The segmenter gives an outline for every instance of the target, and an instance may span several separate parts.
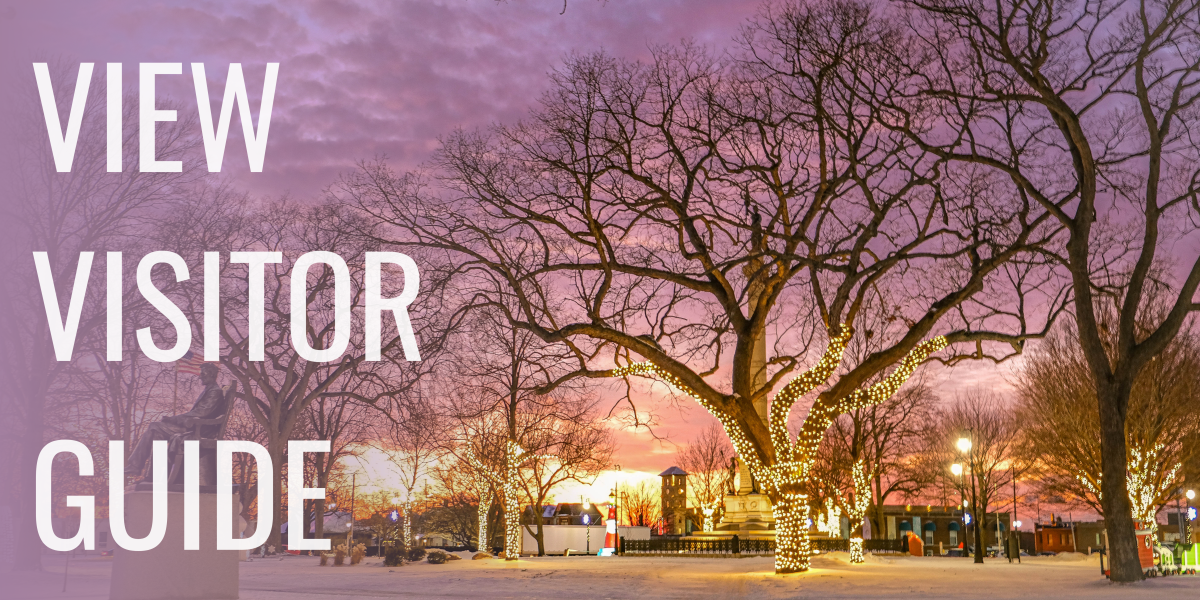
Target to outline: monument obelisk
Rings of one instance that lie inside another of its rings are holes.
[[[724,499],[724,518],[714,527],[717,533],[727,535],[736,534],[740,537],[775,538],[774,518],[770,499],[756,484],[744,460],[738,460],[738,487],[736,493],[726,495]],[[754,342],[750,365],[755,390],[760,390],[767,385],[766,360],[766,338],[765,333]],[[749,306],[755,306],[762,291],[761,277],[762,261],[754,258],[743,269],[749,281],[747,293]],[[768,397],[764,394],[753,402],[755,410],[764,423],[768,423]]]

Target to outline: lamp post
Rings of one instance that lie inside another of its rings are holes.
[[[966,512],[966,508],[965,491],[962,478],[963,468],[960,463],[953,463],[950,468],[952,474],[958,478],[958,488],[960,492],[960,508],[963,515],[965,518]],[[966,546],[966,535],[967,531],[965,528],[963,532],[964,536],[963,542],[964,556],[966,556],[965,550]],[[968,523],[964,518],[963,522],[964,528]]]
[[[591,524],[590,513],[591,505],[590,501],[586,499],[582,499],[584,512],[583,521],[587,529],[586,534],[587,545],[586,551],[590,556],[590,522]]]
[[[961,453],[967,454],[968,460],[968,465],[967,465],[971,480],[971,503],[974,507],[978,507],[978,495],[977,491],[975,466],[973,458],[972,442],[969,437],[960,437],[957,442],[956,446]],[[973,539],[975,547],[975,553],[974,562],[979,563],[983,563],[983,558],[982,549],[980,545],[983,541],[983,531],[981,521],[986,515],[974,517]]]

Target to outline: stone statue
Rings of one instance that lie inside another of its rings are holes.
[[[153,440],[164,440],[173,443],[173,438],[189,433],[186,424],[189,418],[209,419],[218,418],[225,410],[226,406],[223,392],[217,383],[218,368],[215,364],[208,363],[201,365],[199,377],[201,382],[205,387],[191,410],[183,414],[164,417],[161,421],[152,423],[139,440],[135,448],[130,455],[125,467],[125,476],[138,476],[142,474],[150,457]],[[201,435],[217,433],[201,431]]]

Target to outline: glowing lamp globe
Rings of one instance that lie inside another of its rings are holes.
[[[960,452],[968,452],[971,448],[972,444],[970,438],[962,437],[957,442],[957,447]]]
[[[955,463],[951,465],[951,472],[956,476],[961,476],[963,472],[962,464]]]
[[[1188,500],[1192,500],[1195,499],[1195,495],[1196,495],[1194,490],[1190,489],[1186,491],[1186,496]]]
[[[1018,520],[1014,522],[1015,529],[1016,528],[1020,528],[1022,525],[1022,521]]]

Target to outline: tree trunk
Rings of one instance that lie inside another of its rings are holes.
[[[520,548],[521,527],[520,523],[519,506],[515,491],[503,493],[505,530],[505,561],[514,561],[518,559]]]
[[[544,537],[543,522],[541,516],[535,516],[536,520],[536,532],[534,536],[538,546],[538,556],[545,556],[544,543]],[[540,508],[540,503],[537,507]]]
[[[491,497],[490,493],[480,493],[477,510],[478,524],[477,552],[486,552],[490,553],[490,546],[487,535],[488,529],[488,518],[491,506]]]
[[[315,502],[314,512],[315,514],[314,530],[313,539],[323,539],[324,535],[324,517],[326,508],[325,507],[326,500],[323,498],[318,498]],[[321,482],[320,487],[325,487],[325,482]]]
[[[1101,503],[1108,541],[1108,560],[1110,567],[1110,580],[1117,582],[1134,582],[1144,578],[1139,558],[1131,505],[1127,485],[1127,444],[1125,428],[1125,410],[1121,409],[1128,406],[1129,386],[1105,385],[1097,385],[1101,436]]]
[[[271,530],[266,542],[268,548],[274,547],[275,552],[282,552],[281,537],[281,525],[284,521],[282,502],[282,483],[285,454],[284,449],[286,442],[269,442],[268,451],[272,461],[269,485],[272,489],[271,507],[258,507],[259,515],[258,526],[262,526],[263,522],[262,515],[267,514],[271,515]],[[262,482],[263,472],[261,468],[258,471],[260,479],[258,486],[267,482]]]
[[[860,564],[865,562],[865,557],[863,553],[863,536],[857,531],[863,525],[863,517],[849,517],[849,551],[851,564]]]
[[[809,514],[807,499],[803,494],[772,494],[773,512],[776,524],[776,539],[775,572],[781,574],[803,572],[809,569],[810,546],[807,529],[807,521]]]
[[[984,562],[985,540],[983,536],[983,524],[982,517],[976,514],[976,518],[972,522],[975,540],[974,563],[983,564]],[[976,507],[977,510],[986,516],[986,507]]]

